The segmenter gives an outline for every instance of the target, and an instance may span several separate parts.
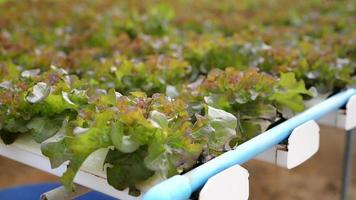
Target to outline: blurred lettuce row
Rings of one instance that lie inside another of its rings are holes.
[[[202,73],[206,73],[215,68],[223,69],[227,67],[234,67],[240,70],[245,70],[252,67],[259,68],[260,70],[279,77],[282,73],[291,72],[295,74],[298,80],[304,80],[308,88],[315,86],[320,93],[326,93],[332,91],[338,91],[344,88],[348,85],[356,83],[355,75],[356,71],[356,60],[350,56],[353,54],[353,46],[348,46],[348,40],[338,40],[340,46],[325,45],[315,44],[306,40],[301,41],[294,45],[287,46],[275,45],[268,45],[262,41],[240,41],[240,38],[211,38],[193,41],[187,44],[183,51],[185,59],[193,66],[193,69],[197,69]],[[355,45],[356,39],[350,44]]]

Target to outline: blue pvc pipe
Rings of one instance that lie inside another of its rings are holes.
[[[242,164],[279,143],[288,137],[293,130],[293,129],[310,120],[316,120],[346,104],[350,97],[356,94],[356,89],[349,89],[333,96],[316,105],[273,128],[240,145],[234,150],[229,151],[194,169],[183,175],[176,175],[158,184],[150,189],[143,197],[144,200],[184,200],[189,198],[192,192],[202,187],[206,183],[209,178],[230,167],[237,164]]]

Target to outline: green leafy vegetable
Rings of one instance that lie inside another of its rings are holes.
[[[61,180],[67,189],[72,190],[74,177],[88,156],[100,149],[109,149],[105,160],[108,182],[117,189],[129,188],[130,194],[138,196],[140,183],[156,177],[164,178],[183,173],[229,150],[254,137],[276,123],[287,118],[285,110],[295,113],[304,111],[304,100],[313,98],[316,93],[323,94],[334,93],[356,84],[356,45],[354,4],[353,0],[320,2],[316,1],[272,1],[262,0],[257,2],[228,0],[224,1],[168,1],[162,2],[133,0],[129,2],[112,0],[98,1],[33,1],[0,1],[0,136],[6,144],[11,144],[24,134],[30,134],[34,140],[41,144],[42,153],[48,157],[53,168],[69,163]]]
[[[126,154],[128,153],[123,153],[117,150],[110,150],[107,155],[105,161],[106,164],[109,164],[107,171],[108,180],[109,184],[118,189],[121,190],[128,188],[131,189],[129,193],[135,196],[141,194],[137,190],[135,186],[141,182],[153,176],[154,171],[148,169],[143,161],[147,154],[147,149],[146,151],[143,146],[142,149],[139,149],[132,153]]]
[[[278,83],[275,93],[269,98],[274,101],[278,104],[284,106],[291,109],[292,111],[299,112],[304,110],[303,97],[300,95],[307,95],[312,96],[312,93],[305,88],[303,81],[297,81],[293,73],[287,73],[281,75],[281,79]]]
[[[60,119],[52,119],[40,117],[36,117],[38,118],[34,118],[26,125],[28,129],[32,130],[32,133],[31,133],[33,137],[36,142],[40,143],[44,141],[52,136],[60,129],[62,124],[62,120]]]

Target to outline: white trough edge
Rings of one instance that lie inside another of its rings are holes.
[[[249,196],[249,175],[248,171],[239,165],[235,165],[225,170],[210,178],[204,186],[200,192],[199,196],[199,200],[214,200],[218,199],[231,200],[247,200]]]
[[[320,128],[314,120],[311,120],[295,128],[291,134],[288,139],[288,145],[279,145],[275,146],[259,155],[255,157],[255,159],[267,162],[278,165],[278,166],[283,167],[290,169],[296,167],[304,162],[313,156],[317,152],[319,148]]]
[[[350,130],[356,128],[356,95],[355,95],[351,97],[346,105],[346,113],[345,126],[345,130]]]
[[[128,194],[128,189],[121,191],[114,188],[107,183],[106,175],[103,169],[102,164],[104,161],[106,149],[102,149],[97,151],[90,155],[81,168],[78,172],[74,180],[75,183],[82,185],[93,190],[98,191],[113,197],[121,199],[130,200],[136,200],[141,198],[143,196],[137,197],[133,197]],[[10,145],[5,145],[0,139],[0,155],[1,155],[19,162],[47,172],[57,176],[61,176],[66,169],[65,163],[56,169],[52,169],[48,158],[41,154],[40,148],[40,144],[38,144],[34,141],[28,135],[23,137],[19,137],[14,143]]]
[[[321,124],[328,125],[340,128],[346,130],[350,130],[356,128],[356,95],[355,95],[351,97],[346,105],[346,111],[340,109],[327,115],[323,117],[319,120],[317,121]],[[306,102],[307,106],[310,107],[319,103],[325,99],[321,97],[317,98],[315,98],[311,100]]]

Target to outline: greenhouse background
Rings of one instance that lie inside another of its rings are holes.
[[[356,130],[356,24],[356,2],[352,0],[333,1],[329,0],[294,1],[290,0],[223,0],[219,1],[155,0],[140,1],[104,0],[0,0],[0,199],[46,199],[50,200],[73,199],[120,199],[169,200],[192,199],[208,200],[219,199],[295,199],[356,199]]]

